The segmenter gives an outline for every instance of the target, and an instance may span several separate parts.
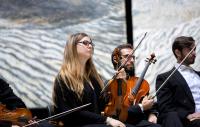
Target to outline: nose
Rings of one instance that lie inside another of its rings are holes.
[[[196,56],[196,46],[195,46],[191,49],[192,51],[192,53],[191,54],[195,56]]]
[[[196,56],[196,51],[194,49],[191,54],[195,56]]]
[[[92,48],[94,47],[90,44],[88,44],[87,47],[91,49]]]

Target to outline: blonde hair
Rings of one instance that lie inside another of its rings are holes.
[[[90,81],[91,77],[97,80],[97,81],[101,88],[103,88],[103,82],[98,74],[93,62],[92,57],[87,60],[85,68],[84,70],[84,74],[82,75],[80,71],[82,66],[79,60],[78,54],[76,46],[77,42],[78,42],[83,38],[87,36],[88,37],[89,37],[87,34],[83,33],[78,33],[70,36],[67,43],[66,44],[64,52],[64,56],[62,65],[58,75],[64,82],[68,88],[76,93],[80,100],[83,93],[84,85],[84,80]]]

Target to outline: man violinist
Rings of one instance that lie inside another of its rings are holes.
[[[128,123],[133,125],[137,127],[160,127],[160,125],[156,124],[157,122],[157,115],[156,117],[157,111],[151,109],[154,105],[154,103],[153,99],[148,99],[148,97],[146,95],[139,104],[131,105],[128,109],[128,117],[125,123]],[[112,53],[111,57],[113,65],[115,70],[118,70],[119,67],[122,63],[126,61],[127,57],[132,53],[133,49],[132,45],[128,44],[123,44],[118,46],[117,46]],[[118,71],[117,80],[124,80],[121,82],[126,82],[130,77],[135,76],[134,69],[134,56],[130,57],[129,58],[124,67],[119,71]],[[119,81],[118,84],[120,83]]]
[[[191,37],[184,36],[180,36],[175,39],[172,45],[172,49],[173,53],[176,58],[177,62],[173,68],[169,71],[158,75],[156,81],[156,89],[160,89],[157,94],[158,106],[159,111],[160,115],[159,120],[162,124],[163,127],[200,127],[200,92],[199,94],[200,88],[200,73],[199,71],[195,71],[190,65],[194,63],[196,55],[195,50],[196,49],[195,44],[195,40]],[[174,70],[176,68],[179,70],[176,70],[163,87],[160,88],[161,84],[169,77]],[[183,62],[184,58],[186,58],[185,61],[184,60]]]

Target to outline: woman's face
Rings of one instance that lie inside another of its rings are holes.
[[[92,46],[94,46],[90,38],[86,36],[87,37],[82,38],[78,43],[77,41],[77,51],[80,59],[86,60],[86,61],[90,58],[92,57],[94,47]]]

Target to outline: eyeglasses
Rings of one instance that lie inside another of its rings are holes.
[[[126,58],[129,56],[130,57],[128,58],[133,58],[134,61],[136,58],[134,55],[128,56],[130,55],[128,54],[125,55],[121,55],[121,59]]]
[[[85,45],[86,46],[92,45],[93,48],[95,46],[93,42],[92,44],[92,41],[83,40],[85,41],[78,42],[76,43],[81,43]]]

